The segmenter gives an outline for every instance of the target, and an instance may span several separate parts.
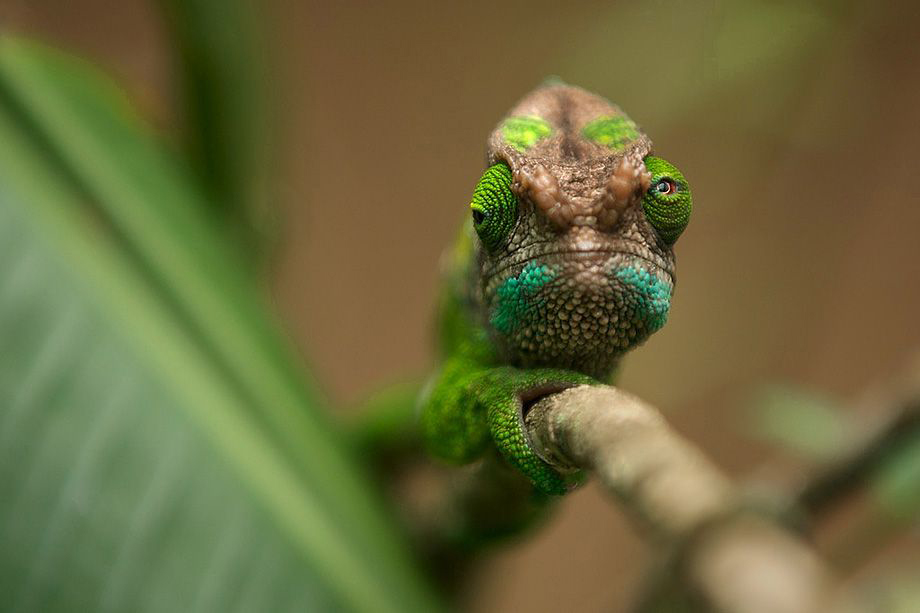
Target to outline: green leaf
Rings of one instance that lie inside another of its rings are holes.
[[[268,109],[271,104],[270,90],[264,77],[266,64],[257,16],[248,0],[160,0],[174,43],[174,64],[180,85],[180,101],[184,122],[182,134],[190,160],[207,188],[212,206],[218,218],[230,222],[229,227],[241,231],[241,237],[249,241],[249,246],[259,248],[259,235],[267,232],[268,212]]]
[[[877,500],[885,511],[896,518],[916,520],[920,511],[920,438],[914,436],[914,440],[906,441],[892,450],[883,462],[877,474],[873,477],[872,486]]]
[[[4,351],[0,357],[0,602],[19,611],[90,610],[430,610],[436,607],[380,504],[330,424],[244,269],[241,256],[213,230],[200,191],[145,133],[116,89],[83,63],[18,39],[2,38],[0,44],[0,330]]]
[[[827,460],[834,457],[851,438],[852,431],[843,414],[831,400],[817,393],[788,386],[774,385],[762,388],[757,395],[754,408],[754,431],[761,437],[812,460]]]

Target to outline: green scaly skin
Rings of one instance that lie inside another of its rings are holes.
[[[665,324],[674,283],[673,245],[689,221],[692,199],[688,183],[678,169],[651,153],[651,142],[619,108],[586,91],[562,84],[545,85],[525,97],[496,129],[489,140],[488,166],[470,201],[471,217],[445,266],[446,283],[440,309],[442,368],[422,401],[421,427],[429,452],[449,462],[462,465],[480,458],[492,445],[542,493],[560,495],[569,490],[578,476],[560,474],[536,455],[528,443],[523,423],[525,409],[541,398],[572,386],[609,381],[623,355]]]

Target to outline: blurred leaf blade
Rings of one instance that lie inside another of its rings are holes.
[[[215,213],[232,228],[240,228],[248,246],[257,249],[267,221],[268,114],[270,94],[265,76],[266,63],[254,7],[246,0],[217,1],[213,0],[160,0],[175,46],[174,64],[181,83],[180,103],[184,118],[183,135],[189,157],[207,187]]]
[[[873,490],[879,503],[887,513],[898,519],[917,521],[917,517],[920,512],[920,439],[914,436],[914,440],[909,440],[891,450],[880,468],[879,473],[873,479]]]
[[[753,415],[755,432],[762,438],[812,460],[828,460],[836,456],[853,437],[852,428],[843,412],[829,399],[812,391],[784,385],[770,385],[762,388],[757,394]]]
[[[6,39],[0,54],[0,74],[23,114],[97,206],[96,210],[123,241],[125,251],[162,291],[162,296],[172,302],[187,326],[225,370],[231,380],[259,409],[255,417],[266,426],[278,445],[335,501],[340,491],[345,499],[366,496],[365,487],[353,478],[354,466],[345,460],[335,444],[336,435],[321,411],[303,411],[304,405],[316,406],[317,393],[305,386],[291,351],[264,314],[264,307],[247,276],[239,272],[245,267],[237,250],[214,233],[201,204],[202,194],[189,187],[188,177],[138,130],[137,124],[121,103],[114,86],[94,71],[61,54],[14,39]],[[343,504],[335,512],[372,528],[364,535],[382,547],[395,547],[377,535],[387,534],[373,509],[367,505]],[[325,469],[318,473],[313,468],[319,464]]]
[[[9,514],[0,562],[6,569],[0,598],[15,600],[21,610],[43,610],[88,599],[87,608],[170,610],[190,608],[195,597],[205,599],[201,610],[225,610],[245,574],[282,584],[293,601],[329,608],[427,610],[432,604],[380,510],[317,409],[313,394],[302,385],[271,325],[239,275],[232,274],[232,253],[193,219],[166,238],[177,212],[155,198],[166,190],[181,195],[185,204],[196,195],[122,116],[115,128],[105,122],[125,110],[81,80],[85,75],[61,61],[50,71],[45,51],[6,38],[0,54],[0,208],[6,235],[0,275],[0,325],[8,350],[0,361],[0,391],[5,397],[0,443],[4,469],[0,510]],[[217,343],[202,318],[244,328],[238,338],[255,373],[243,374],[246,364],[225,355],[235,348]],[[137,556],[147,556],[142,568],[163,574],[162,590],[149,586],[137,568]],[[262,594],[276,590],[256,587],[239,601],[258,604],[251,610],[265,610]],[[82,540],[90,560],[59,552]],[[171,249],[172,269],[145,249]],[[199,553],[219,550],[217,575]],[[92,500],[76,503],[87,489],[72,484],[94,482]],[[272,573],[250,566],[259,549]],[[163,214],[161,222],[139,227],[152,210]],[[82,369],[98,354],[103,356],[92,377]],[[244,383],[264,376],[270,382],[253,391]],[[242,525],[260,535],[252,542],[238,535]],[[201,276],[205,272],[228,283],[219,288]],[[112,469],[125,472],[120,479],[99,477]],[[184,246],[191,228],[201,240]],[[174,539],[149,536],[165,532],[182,534]],[[221,300],[237,299],[229,315]],[[197,503],[212,510],[201,515]]]

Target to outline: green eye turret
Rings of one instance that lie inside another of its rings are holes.
[[[680,171],[664,159],[648,155],[644,160],[647,169],[651,174],[651,184],[643,199],[643,207],[647,218],[663,240],[672,245],[678,238],[688,224],[692,207],[692,197],[689,185]]]
[[[474,227],[484,246],[490,250],[495,250],[507,239],[517,221],[518,211],[518,201],[511,189],[512,175],[509,167],[501,162],[488,168],[475,188],[470,205]]]

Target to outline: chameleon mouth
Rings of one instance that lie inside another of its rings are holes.
[[[664,275],[673,283],[673,275],[668,269],[667,262],[657,254],[651,253],[636,253],[641,250],[646,251],[640,244],[636,243],[602,249],[556,249],[529,255],[524,258],[518,258],[484,275],[486,280],[490,280],[512,268],[520,266],[524,266],[530,262],[551,258],[565,258],[588,261],[599,258],[611,258],[615,256],[622,256],[626,258],[634,258],[643,261]]]

